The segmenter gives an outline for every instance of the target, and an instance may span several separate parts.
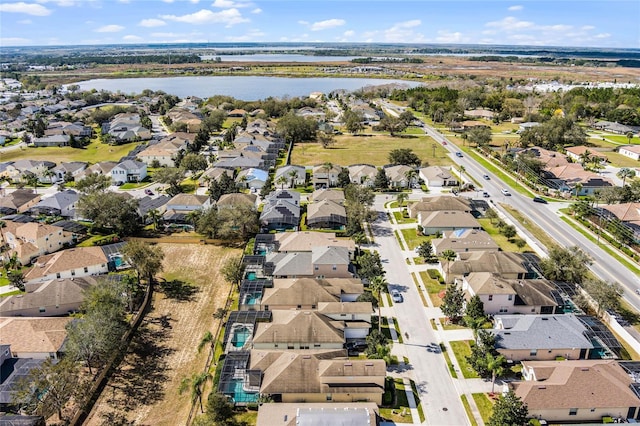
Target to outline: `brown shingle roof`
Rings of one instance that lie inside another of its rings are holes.
[[[99,265],[107,263],[107,258],[103,251],[100,247],[76,247],[76,248],[65,250],[52,254],[41,256],[34,261],[34,266],[25,276],[25,280],[28,281],[43,277],[53,273],[67,271],[87,266]]]
[[[59,351],[63,345],[67,335],[65,327],[73,318],[0,318],[0,344],[10,344],[12,353],[54,353]]]
[[[256,330],[253,340],[254,343],[270,343],[274,342],[293,343],[344,343],[344,333],[332,325],[331,320],[323,315],[310,311],[279,311],[277,310],[272,312],[272,323],[261,323],[257,324]]]

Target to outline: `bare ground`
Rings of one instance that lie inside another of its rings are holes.
[[[147,315],[129,348],[127,356],[104,390],[85,425],[91,426],[121,424],[172,426],[185,424],[190,408],[190,392],[179,395],[178,389],[182,379],[203,370],[207,355],[207,349],[197,353],[197,346],[207,330],[215,333],[218,322],[211,316],[219,307],[224,307],[230,288],[218,271],[228,258],[240,254],[239,250],[210,245],[180,244],[159,244],[165,254],[164,271],[159,275],[162,279],[154,298],[152,311]]]

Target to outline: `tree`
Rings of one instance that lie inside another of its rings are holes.
[[[379,190],[384,190],[388,189],[389,185],[389,180],[387,176],[386,172],[384,168],[379,168],[377,172],[376,176],[374,180],[374,187]]]
[[[476,144],[476,146],[481,147],[486,145],[490,143],[492,139],[491,130],[489,127],[482,126],[478,127],[474,127],[469,130],[465,133],[468,141],[472,143]]]
[[[184,177],[184,173],[181,169],[173,167],[168,167],[166,168],[162,168],[156,171],[154,175],[154,180],[157,182],[169,185],[169,187],[166,191],[169,196],[174,196],[182,192],[181,183]]]
[[[180,167],[185,170],[189,171],[192,173],[196,173],[199,171],[205,170],[208,166],[206,158],[202,155],[195,153],[189,153],[184,156],[180,162]]]
[[[381,293],[387,291],[387,283],[386,279],[382,276],[375,276],[370,280],[369,289],[376,295],[378,300],[381,301]],[[378,331],[382,332],[381,331],[381,313],[380,309],[381,303],[379,303],[378,312]]]
[[[335,138],[333,134],[321,131],[317,133],[316,137],[321,146],[326,149],[330,147],[331,145],[335,144]]]
[[[375,354],[378,352],[377,348],[381,346],[386,346],[389,344],[389,340],[381,331],[377,330],[372,330],[366,338],[367,348],[364,352],[369,356]]]
[[[615,310],[615,309],[619,308],[622,295],[623,295],[623,290],[619,283],[615,282],[607,282],[600,279],[594,278],[585,281],[584,288],[591,297],[596,303],[598,307],[597,311],[599,315],[604,311],[611,309]]]
[[[16,288],[21,291],[25,291],[25,282],[23,274],[20,272],[15,271],[8,275],[9,283]]]
[[[447,249],[442,252],[439,256],[440,259],[447,262],[447,274],[446,281],[449,282],[450,280],[449,271],[450,273],[450,265],[453,261],[457,259],[457,253],[451,249]]]
[[[549,250],[548,257],[542,260],[540,264],[544,277],[550,280],[563,281],[577,284],[581,284],[587,275],[588,269],[592,262],[588,255],[577,246],[566,248],[555,246]]]
[[[27,186],[32,186],[34,189],[34,193],[37,193],[37,188],[39,180],[38,176],[34,174],[29,172],[25,172],[22,176],[22,180],[26,183]]]
[[[237,206],[233,209],[228,208],[222,209],[218,212],[218,229],[217,227],[218,238],[228,241],[235,241],[239,240],[246,241],[252,236],[256,234],[259,230],[259,218],[258,213],[254,206],[245,205]]]
[[[616,176],[623,180],[622,187],[624,187],[626,182],[627,177],[628,178],[632,178],[636,176],[636,171],[633,169],[625,167],[622,167],[616,174]]]
[[[483,302],[478,295],[473,295],[467,303],[465,309],[465,322],[467,318],[475,319],[479,319],[484,322],[486,319]]]
[[[461,317],[463,312],[464,293],[462,291],[458,286],[454,285],[450,285],[447,289],[444,295],[441,307],[443,314],[453,322],[457,323]]]
[[[151,209],[146,213],[146,217],[150,220],[153,225],[153,229],[156,230],[158,229],[158,225],[160,224],[163,217],[162,213],[159,210],[155,209]]]
[[[351,182],[349,172],[349,168],[345,167],[340,170],[340,171],[337,178],[337,186],[343,188],[350,184]]]
[[[362,278],[369,280],[371,282],[372,279],[377,276],[381,276],[385,274],[380,257],[379,253],[376,251],[372,252],[368,251],[363,251],[361,255],[357,259],[358,271],[358,275]]]
[[[527,424],[528,410],[526,406],[518,396],[516,396],[513,390],[509,390],[507,394],[500,397],[493,407],[493,411],[488,423],[488,426],[523,426]]]
[[[351,133],[354,134],[361,132],[364,128],[364,123],[363,125],[364,118],[362,114],[348,109],[343,112],[342,118],[345,125],[346,130]]]
[[[412,149],[406,148],[398,148],[393,150],[388,154],[388,159],[391,164],[402,165],[415,166],[419,166],[421,163],[420,158],[414,153]]]
[[[432,243],[429,241],[425,241],[425,242],[419,245],[418,248],[418,255],[423,258],[425,262],[429,262],[433,260],[434,258],[434,253]]]
[[[122,253],[129,264],[136,270],[139,283],[141,277],[146,277],[149,285],[153,284],[154,274],[162,271],[163,267],[164,253],[160,247],[151,245],[139,240],[130,240],[122,249]]]
[[[515,226],[511,225],[507,225],[501,228],[501,232],[509,241],[517,235],[517,232]]]
[[[230,283],[239,287],[244,275],[244,267],[241,256],[237,256],[228,259],[225,263],[221,269],[221,271],[226,281]]]
[[[486,353],[486,367],[491,375],[492,385],[492,389],[491,393],[495,393],[494,392],[495,383],[496,379],[503,375],[505,370],[504,365],[506,361],[505,357],[502,355],[495,356],[490,353]]]
[[[234,405],[229,401],[228,397],[220,393],[215,392],[211,392],[207,400],[207,415],[213,420],[216,425],[220,425],[231,426],[235,423],[233,419],[234,415]]]
[[[106,190],[111,184],[111,177],[107,175],[104,175],[96,173],[92,173],[77,181],[75,187],[77,190],[86,194],[92,194],[96,192],[102,192]]]
[[[407,180],[407,182],[408,186],[412,186],[417,182],[418,174],[419,176],[418,171],[414,169],[411,169],[406,171],[404,175]]]
[[[295,187],[295,183],[298,175],[298,173],[296,169],[292,169],[286,174],[289,176],[290,180],[290,188],[294,188]],[[340,182],[340,174],[338,177],[338,178]],[[346,170],[344,168],[341,172],[341,174],[343,170]],[[348,173],[348,169],[346,169],[347,171]]]
[[[389,131],[390,135],[394,137],[396,133],[399,133],[405,130],[407,126],[405,122],[399,118],[388,115],[380,120],[378,127],[380,130],[384,130]]]
[[[279,134],[283,136],[286,142],[290,143],[295,142],[304,142],[316,140],[316,133],[318,125],[316,121],[312,119],[308,119],[297,115],[292,111],[291,111],[279,119],[276,127]]]
[[[408,194],[404,192],[401,192],[397,194],[396,199],[397,204],[399,207],[403,207],[405,201],[408,197]]]
[[[212,381],[212,375],[208,372],[204,372],[200,373],[193,373],[191,377],[185,378],[181,381],[178,391],[181,396],[185,391],[190,390],[191,402],[192,404],[199,403],[201,412],[204,412],[202,401],[203,391],[204,393],[204,387],[208,381]]]
[[[218,230],[220,223],[218,216],[218,211],[216,207],[211,207],[201,212],[197,221],[195,225],[195,230],[199,233],[209,238],[217,238]]]
[[[287,182],[287,180],[285,176],[282,175],[277,178],[275,183],[281,185],[281,189],[284,189],[284,184],[288,183]]]
[[[359,302],[369,302],[371,303],[373,308],[377,308],[378,306],[378,299],[373,295],[371,291],[365,291],[357,297],[356,301]]]
[[[96,192],[82,195],[78,201],[77,208],[83,217],[93,221],[94,228],[101,228],[110,230],[121,236],[127,236],[136,234],[141,227],[140,218],[137,211],[138,207],[138,200],[126,198],[123,194],[112,192]]]
[[[404,110],[398,117],[406,127],[410,126],[413,121],[415,118],[412,112],[408,110]]]
[[[201,125],[209,134],[213,132],[219,132],[222,128],[225,121],[227,117],[227,112],[221,109],[217,109],[210,112],[203,120]]]

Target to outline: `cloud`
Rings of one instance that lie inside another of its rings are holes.
[[[236,36],[229,36],[225,37],[226,40],[232,42],[247,42],[254,41],[261,38],[265,36],[265,33],[257,29],[253,29],[255,30],[250,30],[247,34]]]
[[[319,31],[337,27],[345,25],[346,21],[342,19],[330,19],[313,23],[310,27],[311,31]]]
[[[585,25],[581,27],[581,30],[588,31],[595,29],[595,27],[591,25]]]
[[[534,27],[534,24],[532,22],[520,20],[514,17],[506,17],[499,21],[492,21],[485,24],[485,26],[493,28],[497,28],[499,30],[510,32]]]
[[[465,37],[461,32],[451,32],[447,30],[439,30],[437,33],[436,41],[443,43],[465,43],[470,41],[469,37]]]
[[[126,28],[120,25],[110,24],[112,25],[106,25],[98,28],[94,30],[95,32],[104,33],[110,33],[122,31]]]
[[[344,37],[351,37],[355,35],[355,31],[351,30],[347,30],[349,31],[345,31],[343,34]]]
[[[256,8],[251,11],[252,14],[258,14],[262,13],[262,9],[258,8]]]
[[[608,33],[600,33],[593,36],[594,39],[605,39],[610,37],[612,35]]]
[[[9,13],[22,13],[35,16],[49,16],[52,12],[51,10],[41,5],[37,4],[30,4],[22,2],[17,3],[4,3],[0,4],[0,12]]]
[[[37,0],[38,3],[52,3],[60,7],[69,7],[73,6],[80,5],[80,2],[76,0]]]
[[[252,3],[248,2],[238,2],[231,0],[215,0],[213,4],[212,3],[212,7],[223,8],[221,9],[238,8],[244,8],[252,6]]]
[[[166,22],[159,19],[156,19],[152,18],[150,19],[143,19],[143,20],[139,22],[138,26],[147,27],[151,28],[152,27],[157,27],[166,25]]]
[[[391,27],[383,31],[385,42],[406,42],[410,40],[412,42],[420,42],[424,41],[424,37],[421,33],[416,33],[413,29],[421,25],[421,20],[416,19],[414,20],[404,21],[395,24]],[[371,39],[378,32],[373,32],[366,36],[367,39]]]
[[[509,11],[518,11],[523,10],[524,7],[521,5],[513,5],[508,8]]]
[[[227,27],[242,23],[250,22],[250,20],[243,17],[237,9],[233,8],[217,12],[213,12],[207,9],[203,9],[195,13],[181,16],[173,15],[162,15],[161,18],[167,20],[184,23],[200,25],[205,24],[221,23],[226,24]]]
[[[10,46],[21,45],[30,44],[31,40],[25,38],[13,37],[0,37],[0,45],[6,46]]]
[[[144,41],[144,38],[134,35],[127,35],[122,37],[123,42],[135,43]]]
[[[17,21],[17,23],[25,25],[28,25],[33,23],[32,20],[28,19],[23,19],[25,20],[21,20]]]

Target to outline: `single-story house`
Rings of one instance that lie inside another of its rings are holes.
[[[588,359],[590,353],[595,347],[591,340],[587,337],[585,325],[573,314],[559,315],[498,315],[494,316],[495,326],[492,331],[496,337],[495,349],[509,361],[520,361],[531,360],[540,361],[555,360],[558,356],[567,359]]]
[[[565,150],[567,156],[576,162],[581,163],[583,159],[583,156],[587,156],[590,158],[598,158],[601,163],[607,163],[607,156],[599,152],[594,148],[583,146],[573,146],[571,147],[566,147]]]
[[[522,361],[522,381],[510,383],[514,392],[528,408],[529,416],[555,423],[588,423],[595,422],[601,424],[604,418],[609,417],[613,419],[633,419],[640,420],[640,400],[638,393],[640,385],[637,381],[637,368],[630,363],[608,360],[535,361]]]
[[[410,166],[404,165],[395,165],[393,166],[389,166],[384,168],[386,174],[389,180],[390,187],[395,188],[406,188],[416,183],[418,178],[416,172],[416,177],[408,178],[408,173],[416,170]]]
[[[487,232],[483,230],[471,229],[461,229],[442,233],[442,238],[435,238],[431,241],[434,253],[438,255],[447,250],[452,250],[455,252],[484,251],[499,251],[500,247]]]
[[[294,278],[305,277],[328,278],[353,278],[354,272],[351,263],[349,250],[345,247],[327,246],[314,246],[311,251],[282,253],[280,252],[271,252],[266,255],[266,263],[272,265],[272,271],[271,275],[275,278]]]
[[[258,410],[257,426],[271,426],[280,424],[283,426],[294,426],[300,424],[313,424],[313,422],[322,421],[326,420],[330,424],[338,425],[342,422],[349,424],[358,425],[377,426],[379,423],[379,410],[377,404],[370,402],[358,402],[340,403],[331,401],[322,403],[318,402],[314,403],[291,403],[261,404]]]
[[[419,169],[419,176],[428,187],[435,187],[458,186],[460,181],[451,172],[451,168],[442,166],[429,166]]]
[[[57,147],[68,146],[70,141],[70,136],[62,134],[55,135],[45,136],[38,138],[34,138],[32,142],[34,146],[39,147]]]
[[[640,145],[627,145],[619,147],[618,152],[622,155],[626,156],[635,160],[640,160]]]
[[[264,170],[256,168],[249,168],[239,172],[236,178],[236,182],[243,188],[249,188],[253,190],[258,190],[262,188],[265,184],[268,178],[268,172]]]
[[[323,188],[317,189],[309,196],[309,201],[315,203],[328,200],[328,201],[332,201],[340,205],[344,205],[345,199],[344,192],[340,190],[332,189]]]
[[[278,168],[275,173],[274,180],[275,185],[281,188],[292,188],[296,186],[301,186],[305,185],[306,181],[306,169],[302,166],[292,165],[289,165]]]
[[[93,275],[105,274],[109,272],[109,260],[101,247],[78,247],[61,251],[51,254],[40,256],[33,262],[34,266],[24,276],[26,282],[42,282],[56,279],[81,277]]]
[[[263,322],[257,323],[253,339],[253,349],[281,350],[308,349],[342,349],[345,342],[344,331],[336,322],[316,311],[306,310],[274,310],[272,314],[272,321],[267,323]]]
[[[353,240],[349,238],[338,238],[335,233],[310,231],[305,231],[301,232],[295,232],[279,233],[274,235],[275,250],[282,253],[297,252],[311,252],[314,247],[328,246],[337,247],[345,247],[352,257],[355,250],[355,244]]]
[[[345,207],[340,204],[329,200],[323,200],[323,201],[311,203],[307,207],[307,227],[313,228],[342,229],[347,223],[347,217]]]
[[[74,319],[70,317],[36,318],[25,317],[0,317],[0,345],[9,345],[12,357],[23,358],[45,359],[48,358],[58,359],[63,350],[67,335],[66,325]]]
[[[378,172],[377,168],[371,165],[365,164],[358,164],[356,165],[352,165],[348,167],[350,180],[352,183],[366,186],[371,187],[374,185],[375,178]]]
[[[480,230],[482,227],[472,214],[461,211],[432,211],[430,212],[420,212],[417,218],[422,227],[422,231],[424,235],[433,235],[449,231],[454,231],[464,229],[473,229]]]
[[[408,204],[407,210],[411,218],[418,218],[419,212],[450,211],[457,211],[471,213],[472,209],[470,203],[467,199],[450,195],[440,195],[442,196],[429,197],[425,197],[420,201]]]
[[[274,279],[272,288],[264,288],[260,306],[260,310],[272,310],[295,309],[318,310],[318,303],[331,303],[336,302],[355,303],[356,299],[364,292],[364,286],[359,278],[328,278],[324,279],[310,278],[297,278],[293,279]]]
[[[224,194],[220,197],[216,203],[216,206],[218,210],[225,208],[234,208],[238,206],[244,205],[245,206],[256,207],[257,196],[255,194],[233,193],[228,194]]]

